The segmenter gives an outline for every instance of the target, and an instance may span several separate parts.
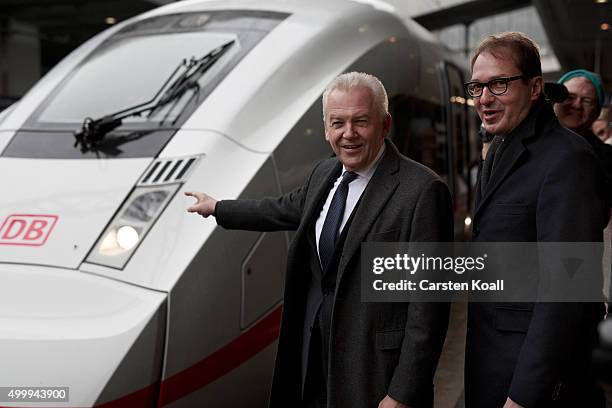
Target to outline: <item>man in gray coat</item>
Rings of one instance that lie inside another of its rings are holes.
[[[361,303],[360,251],[363,241],[452,241],[452,205],[447,187],[432,171],[400,154],[386,137],[391,123],[386,92],[379,79],[364,73],[349,73],[337,77],[323,94],[325,136],[336,156],[320,162],[314,169],[304,185],[286,195],[258,200],[229,200],[217,201],[203,193],[185,193],[198,199],[188,210],[205,216],[214,215],[219,225],[225,228],[265,231],[297,230],[289,250],[282,321],[270,403],[271,407],[349,407],[354,408],[431,407],[433,398],[433,376],[443,343],[448,321],[448,305],[432,303]]]

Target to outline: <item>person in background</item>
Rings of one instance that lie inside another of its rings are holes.
[[[602,141],[607,144],[612,144],[612,118],[611,109],[608,105],[608,107],[603,107],[599,116],[592,125],[591,129],[594,134]]]
[[[607,173],[606,175],[609,179],[611,173],[612,159],[610,152],[612,143],[612,111],[610,107],[603,107],[599,116],[591,126],[591,130],[601,141],[605,143],[605,147],[599,148],[608,152],[607,156],[600,152],[602,164]],[[604,254],[603,258],[604,284],[604,292],[606,296],[608,304],[608,314],[610,311],[610,302],[612,302],[612,217],[604,231]],[[612,190],[612,184],[608,180],[606,189]]]
[[[561,124],[577,133],[582,134],[587,131],[590,131],[590,127],[599,115],[604,101],[604,90],[600,77],[595,73],[582,69],[577,69],[566,73],[557,81],[566,87],[569,95],[565,101],[554,105],[554,110]]]
[[[612,208],[612,146],[607,144],[593,132],[592,127],[596,123],[602,109],[605,94],[600,77],[595,73],[582,69],[566,72],[557,82],[565,85],[569,94],[568,98],[563,102],[554,104],[555,112],[560,122],[569,129],[579,134],[590,144],[596,156],[604,178],[604,192],[608,206]],[[606,234],[609,235],[609,226]],[[610,269],[608,263],[606,270]],[[607,133],[612,133],[609,129]],[[605,279],[609,281],[609,276]]]
[[[604,102],[604,91],[600,77],[595,73],[582,69],[566,72],[557,82],[566,85],[569,95],[566,101],[554,104],[555,113],[562,125],[582,136],[592,147],[605,174],[608,179],[612,178],[612,147],[608,146],[590,129],[599,116]],[[612,181],[607,185],[612,188]]]

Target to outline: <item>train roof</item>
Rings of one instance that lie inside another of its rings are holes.
[[[301,19],[312,19],[313,26],[319,25],[323,22],[341,21],[345,23],[351,21],[355,14],[359,14],[365,12],[370,13],[374,10],[383,13],[392,14],[400,19],[420,40],[436,42],[436,37],[413,20],[406,5],[405,0],[184,0],[179,2],[160,7],[143,14],[138,17],[143,19],[164,14],[196,12],[214,10],[257,10],[290,13],[297,16]]]

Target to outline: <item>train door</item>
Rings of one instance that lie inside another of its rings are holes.
[[[443,85],[437,65],[440,60],[438,50],[419,43],[418,51],[412,51],[419,56],[409,65],[417,68],[414,72],[406,73],[401,73],[406,83],[398,94],[390,94],[389,109],[393,119],[390,134],[393,141],[401,152],[412,159],[428,167],[438,174],[445,182],[449,183],[449,171],[448,148]]]
[[[446,62],[443,65],[443,74],[445,91],[447,132],[449,168],[448,184],[453,197],[454,213],[455,240],[464,240],[468,237],[471,220],[470,216],[472,199],[472,173],[470,169],[470,143],[468,121],[468,102],[463,85],[464,79],[462,71],[456,65]]]

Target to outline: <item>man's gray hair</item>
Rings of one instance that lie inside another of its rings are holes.
[[[388,112],[388,99],[386,91],[380,80],[376,76],[361,72],[348,72],[340,75],[333,80],[326,88],[323,94],[322,100],[323,108],[323,117],[325,121],[326,106],[329,95],[333,90],[339,90],[346,91],[358,87],[365,87],[371,90],[374,99],[374,103],[376,108],[383,118]]]

